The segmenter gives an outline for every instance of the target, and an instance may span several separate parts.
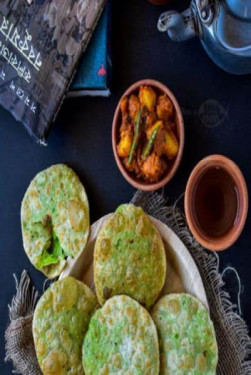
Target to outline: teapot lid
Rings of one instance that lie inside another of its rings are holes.
[[[228,6],[232,13],[233,13],[237,16],[244,19],[251,19],[251,0],[225,0]]]

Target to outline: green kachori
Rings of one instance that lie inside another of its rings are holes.
[[[89,233],[89,208],[88,201],[85,190],[79,179],[72,169],[63,164],[59,164],[51,167],[37,174],[30,184],[26,192],[22,203],[21,212],[21,219],[24,248],[33,265],[47,276],[53,278],[59,275],[65,266],[67,258],[77,258],[85,247]]]
[[[207,310],[198,299],[187,294],[170,294],[160,299],[153,309],[152,313],[152,317],[156,325],[159,337],[160,347],[160,375],[215,375],[217,366],[218,356],[217,342],[215,335],[214,327]]]
[[[91,316],[97,306],[97,301],[93,292],[83,283],[78,281],[71,277],[68,277],[56,282],[43,294],[38,303],[35,310],[33,322],[33,334],[36,352],[39,364],[44,375],[84,375],[82,363],[82,347],[84,336],[87,330]]]
[[[94,257],[94,280],[98,299],[100,304],[103,305],[107,299],[115,295],[125,294],[133,298],[143,305],[148,308],[155,302],[164,285],[166,272],[166,259],[164,245],[161,237],[158,231],[142,208],[129,204],[125,204],[118,207],[116,211],[106,222],[99,233],[95,244]]]
[[[115,296],[107,301],[104,306],[95,313],[92,318],[83,343],[83,366],[86,375],[111,375],[115,374],[132,375],[157,375],[159,372],[159,350],[157,332],[154,324],[149,313],[137,302],[127,296]]]

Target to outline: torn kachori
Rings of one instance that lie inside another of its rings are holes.
[[[24,248],[33,265],[47,276],[53,278],[59,275],[65,266],[67,258],[77,258],[85,247],[89,233],[89,208],[88,201],[85,190],[79,179],[72,169],[63,164],[59,164],[51,167],[37,174],[30,184],[26,192],[22,203],[21,212],[21,219]]]

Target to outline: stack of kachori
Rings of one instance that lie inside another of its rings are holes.
[[[198,299],[188,294],[170,294],[160,297],[165,281],[168,280],[165,247],[159,232],[143,209],[130,204],[123,204],[110,216],[101,229],[96,240],[94,252],[94,279],[96,294],[83,283],[69,276],[53,283],[46,291],[37,304],[33,321],[33,333],[36,352],[39,364],[44,375],[201,375],[216,375],[218,352],[214,328],[208,311]],[[73,171],[65,165],[56,165],[38,174],[31,183],[26,193],[22,204],[21,215],[24,248],[35,267],[51,278],[58,276],[65,267],[68,257],[76,259],[84,250],[89,234],[89,206],[84,187]]]

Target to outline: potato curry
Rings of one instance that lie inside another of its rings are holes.
[[[133,94],[128,97],[126,96],[122,98],[120,108],[121,106],[122,121],[120,129],[120,141],[117,147],[118,154],[127,170],[132,173],[138,178],[150,183],[158,182],[170,165],[171,161],[177,156],[179,148],[179,144],[176,133],[175,112],[174,106],[169,97],[165,94],[158,95],[151,86],[141,86],[138,95]]]

